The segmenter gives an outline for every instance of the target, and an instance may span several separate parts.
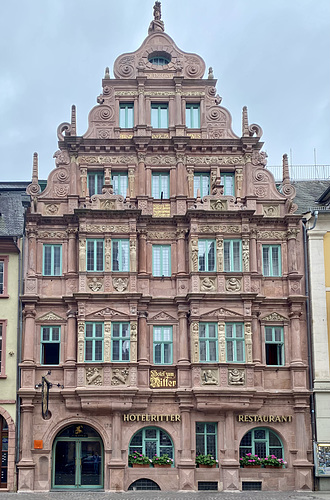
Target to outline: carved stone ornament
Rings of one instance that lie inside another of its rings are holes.
[[[94,292],[102,291],[103,289],[103,279],[101,278],[94,277],[88,280],[88,287]]]
[[[78,157],[78,162],[81,164],[98,164],[98,165],[102,164],[106,164],[110,165],[115,164],[119,164],[123,165],[134,164],[136,163],[136,156],[129,155],[125,156],[111,156],[105,155],[103,156],[84,156]]]
[[[221,164],[225,165],[227,164],[231,165],[244,164],[244,156],[226,156],[228,157],[222,156],[188,156],[187,154],[186,161],[188,165],[191,165],[201,164],[206,165],[217,165]]]
[[[205,370],[202,369],[201,372],[201,379],[202,385],[219,385],[218,370],[209,369]]]
[[[263,215],[266,217],[278,217],[280,214],[280,210],[279,205],[263,205]]]
[[[192,362],[198,363],[199,361],[199,323],[197,322],[192,322],[190,327],[191,329],[191,340],[192,358]]]
[[[129,368],[125,368],[121,369],[114,369],[112,373],[111,385],[117,386],[120,385],[126,385],[128,381],[129,372]]]
[[[36,321],[53,321],[51,322],[58,321],[66,321],[62,317],[52,312],[50,312],[36,319]]]
[[[208,225],[203,224],[199,225],[199,231],[202,233],[228,233],[235,234],[240,233],[240,226],[228,225]]]
[[[151,240],[159,239],[162,240],[172,240],[176,238],[176,232],[174,231],[166,231],[162,232],[158,231],[148,231],[148,239]]]
[[[55,158],[55,163],[57,167],[62,164],[63,165],[69,165],[70,163],[70,158],[68,153],[66,150],[60,151],[62,150],[58,150],[54,153],[53,158]]]
[[[265,240],[269,239],[278,240],[282,240],[286,239],[286,231],[279,231],[267,230],[265,231],[257,231],[257,238],[260,240]]]
[[[114,289],[118,292],[124,292],[127,288],[129,283],[129,279],[127,278],[123,278],[119,277],[117,278],[113,278],[112,282],[113,284]]]
[[[111,225],[87,224],[86,227],[86,232],[91,233],[114,233],[112,232],[121,233],[128,233],[130,229],[128,225]]]
[[[45,211],[46,215],[55,215],[57,214],[59,209],[59,205],[53,204],[48,204],[47,206],[46,204]]]
[[[210,202],[210,206],[212,210],[219,211],[227,210],[227,200],[224,200],[218,199],[216,200],[211,200]]]
[[[87,385],[94,385],[101,386],[102,384],[102,369],[97,367],[90,367],[86,369],[86,381]]]
[[[261,319],[264,321],[270,321],[287,321],[289,320],[285,317],[275,312],[272,313],[268,315]]]
[[[200,289],[201,291],[205,291],[212,292],[216,290],[215,278],[206,277],[202,279],[201,280],[200,285]]]
[[[150,320],[155,321],[176,321],[176,318],[175,318],[164,311],[160,311],[160,312],[150,318]]]
[[[193,239],[192,241],[191,239],[191,269],[193,272],[197,272],[198,270],[198,241],[197,239]]]
[[[241,279],[233,277],[226,279],[226,290],[229,292],[238,292],[240,291],[242,286],[241,283]]]
[[[234,368],[236,369],[229,369],[228,372],[228,381],[229,385],[244,385],[246,377],[244,369],[238,369]]]

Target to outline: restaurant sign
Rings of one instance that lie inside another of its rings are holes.
[[[238,415],[237,418],[238,422],[248,422],[269,423],[281,423],[292,422],[292,415],[286,415],[288,416],[282,415]]]

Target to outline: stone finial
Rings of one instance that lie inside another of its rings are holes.
[[[149,25],[148,34],[151,34],[155,32],[163,32],[164,30],[164,23],[161,19],[161,2],[156,0],[153,9],[153,14],[154,18]]]
[[[249,132],[248,115],[247,106],[244,106],[242,112],[242,135],[243,137],[247,137],[249,136]]]
[[[33,162],[32,179],[32,183],[28,185],[26,190],[27,194],[31,195],[31,196],[33,200],[32,209],[36,210],[36,195],[40,193],[40,187],[38,183],[38,153],[35,152],[33,155]]]
[[[288,184],[290,184],[289,163],[288,165],[288,155],[284,153],[282,162],[283,168],[283,185]]]
[[[211,67],[209,67],[208,74],[208,79],[214,79],[214,75],[213,68]]]
[[[107,68],[106,66],[105,71],[104,79],[110,79],[110,71],[108,66]]]
[[[72,105],[71,112],[71,135],[76,136],[76,106],[74,105]]]
[[[296,195],[296,191],[295,187],[291,184],[290,179],[289,167],[288,160],[288,155],[284,153],[283,158],[283,178],[281,190],[282,194],[289,200],[288,206],[287,206],[289,213],[293,213],[298,208],[297,205],[292,203],[292,201]]]
[[[38,153],[36,152],[34,152],[33,157],[33,166],[32,179],[32,183],[38,183]]]

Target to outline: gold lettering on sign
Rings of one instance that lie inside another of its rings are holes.
[[[171,370],[151,370],[150,373],[150,387],[153,388],[175,388],[177,384],[176,376],[176,372]]]
[[[292,415],[286,415],[288,416],[282,415],[238,415],[237,417],[237,421],[240,422],[249,422],[270,423],[283,423],[292,422]]]
[[[181,415],[177,414],[164,414],[160,415],[150,414],[123,414],[123,421],[126,422],[177,422],[181,422]]]
[[[171,79],[175,76],[174,75],[173,73],[146,73],[144,74],[148,77],[146,78],[164,79]]]
[[[156,134],[152,134],[152,139],[169,139],[170,137],[168,133],[154,133]]]
[[[156,217],[170,217],[170,204],[154,204],[153,207],[153,216]]]
[[[120,139],[129,139],[133,138],[133,134],[124,133],[120,133]]]

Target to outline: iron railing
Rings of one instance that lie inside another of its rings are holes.
[[[289,165],[290,179],[291,181],[324,180],[330,179],[330,165]],[[274,166],[267,166],[267,169],[271,171],[275,178],[275,182],[281,182],[283,173],[283,167],[278,165]]]

